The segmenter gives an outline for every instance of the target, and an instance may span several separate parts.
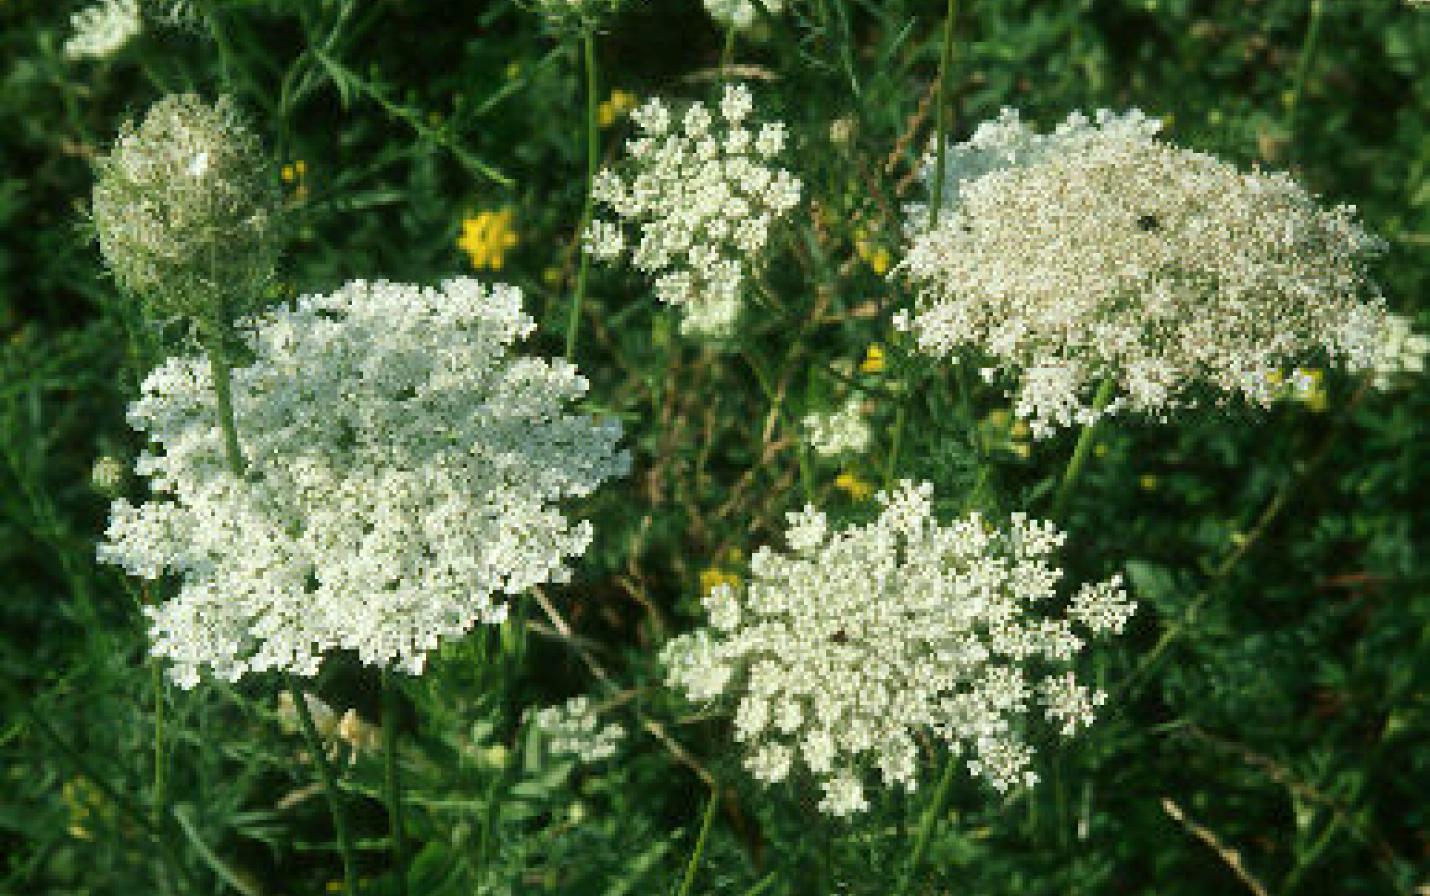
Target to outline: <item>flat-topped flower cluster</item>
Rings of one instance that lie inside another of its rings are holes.
[[[765,123],[756,130],[747,123],[754,100],[744,85],[727,86],[715,114],[703,102],[688,106],[677,124],[665,103],[655,98],[631,113],[640,134],[627,142],[630,172],[626,177],[608,168],[599,173],[592,186],[593,200],[610,208],[622,222],[636,225],[640,236],[630,254],[637,269],[655,277],[654,288],[659,300],[683,308],[683,332],[718,336],[729,335],[738,316],[745,279],[768,240],[771,226],[799,204],[801,180],[772,162],[786,144],[786,129],[782,123]],[[627,252],[626,236],[619,224],[596,219],[585,232],[585,250],[600,260],[615,260]]]
[[[435,289],[380,282],[355,282],[328,296],[312,296],[244,323],[252,363],[232,372],[235,415],[249,469],[242,478],[229,471],[207,363],[199,357],[175,357],[150,374],[128,417],[156,446],[137,463],[154,496],[140,506],[117,500],[100,557],[144,578],[178,577],[178,594],[150,610],[153,654],[172,660],[175,681],[192,687],[204,667],[227,679],[270,668],[314,675],[326,650],[351,648],[366,663],[420,671],[428,651],[478,622],[497,623],[507,614],[501,596],[567,577],[564,561],[583,552],[592,536],[589,522],[571,523],[552,502],[584,494],[629,468],[629,456],[616,448],[621,426],[566,412],[588,385],[570,363],[511,356],[512,344],[535,328],[515,288],[455,278]]]
[[[865,769],[876,767],[885,785],[915,789],[918,764],[917,734],[923,731],[968,757],[968,768],[1000,790],[1035,781],[1023,719],[1036,705],[1067,736],[1089,723],[1105,695],[1077,683],[1069,666],[1084,644],[1082,633],[1120,632],[1134,609],[1117,578],[1081,587],[1064,608],[1056,595],[1062,573],[1052,562],[1065,537],[1051,525],[1014,515],[1006,528],[995,528],[976,512],[945,526],[934,517],[931,485],[903,482],[890,494],[881,494],[882,513],[871,523],[831,532],[823,513],[812,507],[789,515],[788,554],[762,547],[752,558],[749,582],[743,589],[722,583],[704,598],[710,625],[672,640],[663,651],[669,683],[697,702],[733,696],[735,737],[749,746],[745,766],[759,781],[780,782],[800,765],[823,784],[822,812],[842,816],[866,810]]]
[[[581,695],[570,699],[566,703],[534,710],[530,714],[531,722],[546,739],[548,749],[553,755],[574,757],[585,763],[597,762],[612,757],[627,733],[620,723],[610,722],[601,726],[599,715],[588,697]]]
[[[1364,263],[1381,245],[1360,228],[1349,205],[1323,209],[1287,175],[1244,171],[1209,155],[1181,149],[1156,138],[1159,123],[1136,112],[1070,117],[1051,134],[1038,135],[1010,110],[947,153],[942,217],[933,229],[922,228],[923,211],[914,218],[912,245],[898,271],[918,292],[916,307],[899,321],[923,351],[940,357],[963,353],[982,360],[986,377],[1012,379],[1016,414],[1029,421],[1036,436],[1122,410],[1159,417],[1206,396],[1217,402],[1236,396],[1261,407],[1276,400],[1278,376],[1300,363],[1322,360],[1364,370],[1376,361],[1385,313],[1365,275]],[[1092,399],[1104,381],[1113,387],[1105,408]]]

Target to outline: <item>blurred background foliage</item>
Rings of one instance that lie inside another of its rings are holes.
[[[283,294],[330,290],[355,276],[424,282],[471,270],[521,286],[540,321],[539,350],[560,353],[575,268],[572,237],[583,199],[583,96],[575,49],[510,0],[200,0],[145,3],[145,31],[106,61],[71,61],[62,51],[78,2],[0,0],[0,581],[3,585],[0,893],[310,893],[341,889],[332,831],[302,745],[282,723],[272,680],[175,691],[146,657],[141,607],[157,595],[93,561],[107,503],[88,481],[95,457],[138,453],[122,412],[152,358],[126,348],[126,307],[104,275],[85,220],[94,162],[123,122],[171,91],[234,94],[274,153],[292,218]],[[868,493],[890,474],[931,478],[956,511],[985,465],[987,509],[1046,511],[1072,438],[1029,443],[992,392],[957,402],[952,373],[922,367],[890,345],[887,313],[907,297],[880,276],[899,255],[902,203],[917,199],[916,156],[927,143],[944,4],[927,0],[797,0],[737,38],[733,57],[766,113],[789,122],[809,202],[764,274],[783,307],[754,307],[733,341],[691,343],[630,271],[595,271],[577,359],[593,382],[591,407],[625,420],[635,472],[586,502],[599,536],[572,583],[522,600],[512,623],[448,646],[423,678],[405,681],[402,713],[383,718],[374,673],[339,655],[313,686],[332,707],[403,731],[415,893],[666,893],[683,880],[713,779],[722,796],[690,893],[879,894],[891,891],[932,786],[908,798],[884,795],[866,819],[835,824],[814,812],[808,782],[761,790],[742,775],[723,720],[665,696],[652,657],[661,640],[698,618],[700,592],[779,535],[784,511],[813,499],[844,519],[868,515]],[[1430,396],[1423,381],[1381,392],[1330,371],[1315,396],[1262,414],[1217,411],[1167,427],[1120,421],[1101,430],[1067,519],[1071,579],[1124,572],[1142,605],[1130,633],[1091,669],[1114,695],[1091,733],[1040,751],[1041,786],[1005,797],[959,780],[915,886],[915,893],[1426,893],[1430,580],[1424,562]],[[1142,107],[1178,142],[1250,164],[1289,169],[1328,201],[1353,203],[1389,247],[1376,272],[1390,305],[1430,329],[1424,297],[1430,278],[1430,10],[1388,0],[970,0],[959,5],[950,109],[957,139],[1006,104],[1046,128],[1076,109]],[[630,96],[710,97],[725,37],[694,0],[634,0],[599,38],[604,158],[619,152]],[[617,758],[588,767],[552,758],[522,722],[523,709],[588,691],[632,732]],[[393,892],[377,757],[339,744],[369,893]],[[876,426],[875,449],[844,467],[803,451],[794,420],[837,403],[857,387]],[[910,421],[896,459],[889,438],[899,405]]]

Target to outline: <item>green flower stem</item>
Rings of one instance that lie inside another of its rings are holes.
[[[885,490],[891,490],[897,470],[897,465],[902,444],[907,415],[908,395],[900,396],[892,431],[890,452],[886,462],[883,485]]]
[[[565,354],[568,361],[574,361],[583,302],[588,278],[590,259],[583,246],[585,233],[591,222],[593,210],[592,186],[598,165],[598,145],[599,139],[597,115],[598,93],[598,80],[594,32],[588,29],[582,38],[586,80],[586,135],[587,163],[584,204],[575,246],[579,255],[577,282],[571,305],[568,323]]]
[[[712,787],[710,796],[703,819],[694,850],[689,861],[683,881],[677,896],[686,896],[690,893],[705,845],[719,802],[718,788]]]
[[[947,757],[943,772],[932,799],[921,821],[915,842],[896,894],[905,894],[911,885],[921,863],[937,821],[943,812],[953,780],[958,768],[958,756],[951,754]]]
[[[307,704],[305,695],[294,678],[288,674],[286,681],[310,755],[318,769],[320,780],[328,802],[343,862],[345,884],[344,893],[355,896],[360,893],[355,862],[355,852],[336,779],[310,711]]]
[[[957,12],[957,0],[948,0],[938,76],[938,86],[935,110],[936,130],[936,157],[934,178],[931,196],[929,228],[937,225],[942,203],[945,178],[945,157],[948,125],[947,102],[947,81],[953,53],[953,37]]]
[[[1287,104],[1287,137],[1290,142],[1290,152],[1294,155],[1296,144],[1296,133],[1298,114],[1305,87],[1317,47],[1323,14],[1324,0],[1311,0],[1309,12],[1309,20],[1297,66],[1296,75]]]
[[[399,775],[398,731],[397,726],[398,691],[390,669],[384,666],[381,673],[383,697],[383,728],[385,794],[389,815],[392,857],[399,896],[407,896],[408,891],[405,858],[406,850],[403,817],[401,783]]]
[[[737,34],[737,30],[732,21],[727,30],[721,58],[719,76],[722,82],[728,78],[729,69],[732,64],[733,60]]]
[[[1051,510],[1051,517],[1055,520],[1060,519],[1077,481],[1086,462],[1087,456],[1093,444],[1098,421],[1095,420],[1083,427],[1073,452],[1066,467]],[[1110,401],[1116,382],[1110,377],[1104,380],[1094,398],[1093,410],[1100,413]]]
[[[220,425],[223,433],[226,457],[231,471],[234,475],[241,478],[245,475],[247,466],[239,442],[232,399],[231,369],[223,343],[224,336],[220,327],[206,326],[202,334],[204,346],[209,360]]]
[[[151,660],[154,697],[154,776],[151,809],[156,826],[161,825],[166,812],[166,782],[165,773],[166,767],[165,744],[165,704],[166,690],[162,667],[158,660]]]

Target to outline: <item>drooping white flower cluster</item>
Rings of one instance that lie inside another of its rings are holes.
[[[1134,609],[1117,577],[1080,588],[1062,613],[1055,610],[1061,571],[1051,563],[1065,536],[1051,525],[1014,515],[1006,529],[995,528],[976,513],[945,526],[934,517],[931,485],[903,482],[890,494],[880,494],[883,511],[872,523],[830,532],[824,514],[812,507],[789,515],[789,554],[762,548],[752,556],[750,583],[742,590],[724,583],[705,596],[710,625],[672,640],[663,651],[669,683],[697,702],[728,695],[735,697],[735,739],[749,746],[745,766],[761,782],[779,782],[800,764],[822,782],[821,811],[838,816],[865,810],[865,769],[876,767],[885,785],[915,789],[918,764],[917,734],[925,731],[954,751],[969,754],[968,768],[1000,790],[1037,778],[1029,767],[1033,750],[1023,737],[1024,719],[1036,704],[1067,735],[1088,724],[1104,696],[1079,684],[1068,668],[1085,643],[1073,625],[1093,634],[1120,632]]]
[[[1403,315],[1391,313],[1387,317],[1387,322],[1382,343],[1374,364],[1374,385],[1380,389],[1393,388],[1399,378],[1424,373],[1426,356],[1430,354],[1430,336],[1413,332],[1411,319]]]
[[[851,396],[841,409],[829,414],[812,414],[805,416],[803,421],[810,444],[816,453],[829,457],[863,452],[868,446],[872,436],[869,424],[862,412],[862,404],[857,396]]]
[[[709,15],[721,26],[727,28],[732,27],[742,30],[750,28],[755,22],[757,1],[771,16],[780,13],[783,9],[783,0],[704,0],[705,7]]]
[[[591,187],[594,200],[610,208],[623,222],[636,225],[641,237],[631,252],[634,265],[654,277],[657,298],[684,309],[683,332],[717,336],[729,334],[738,315],[744,279],[767,242],[771,225],[798,205],[802,182],[788,171],[774,166],[772,161],[784,148],[787,136],[783,123],[765,123],[756,131],[746,123],[754,103],[750,90],[742,85],[727,86],[715,115],[701,102],[688,107],[677,126],[668,107],[657,98],[631,113],[640,134],[627,142],[631,172],[625,177],[609,169],[601,171]],[[585,235],[586,251],[606,262],[621,257],[627,249],[625,234],[617,223],[595,220]]]
[[[253,362],[232,372],[236,425],[250,469],[242,479],[229,472],[206,360],[176,357],[150,374],[129,413],[130,423],[151,438],[158,449],[139,458],[138,472],[150,478],[153,499],[139,506],[117,500],[99,557],[143,578],[178,577],[178,595],[149,611],[153,654],[173,660],[172,676],[183,687],[195,685],[204,667],[227,679],[273,668],[312,676],[328,649],[354,649],[364,663],[420,672],[427,652],[478,622],[499,623],[507,613],[500,596],[569,577],[563,562],[584,552],[593,534],[589,522],[571,523],[553,503],[560,498],[587,495],[605,479],[628,472],[629,454],[616,448],[620,424],[567,413],[566,405],[584,395],[588,384],[568,362],[511,356],[512,344],[535,329],[514,287],[454,278],[436,289],[362,280],[245,322]]]
[[[64,44],[65,55],[71,59],[102,58],[113,55],[143,29],[138,0],[100,0],[98,2],[71,15],[72,36]]]
[[[920,229],[927,215],[915,212],[910,249],[899,270],[918,292],[916,308],[899,319],[923,352],[942,357],[964,352],[983,359],[985,377],[1012,379],[1016,411],[1040,435],[1108,413],[1127,411],[1164,418],[1171,409],[1193,405],[1203,393],[1220,403],[1236,396],[1264,408],[1278,397],[1274,374],[1314,357],[1360,370],[1374,363],[1384,324],[1384,308],[1364,274],[1364,261],[1381,246],[1358,226],[1349,205],[1325,209],[1285,174],[1245,173],[1214,157],[1176,147],[1155,138],[1160,125],[1135,110],[1124,115],[1071,116],[1051,134],[1040,135],[1008,110],[947,153],[943,213],[935,229]],[[1113,386],[1108,405],[1099,409],[1092,396],[1105,381]]]
[[[316,695],[304,692],[303,697],[320,740],[325,744],[328,757],[335,760],[342,750],[346,749],[350,765],[355,763],[361,754],[378,752],[381,744],[381,728],[364,720],[355,708],[348,708],[340,716],[335,709]],[[279,693],[276,713],[280,726],[288,733],[301,733],[301,720],[291,692],[285,690]]]
[[[531,713],[531,721],[546,740],[548,750],[554,755],[571,755],[588,764],[610,758],[626,734],[624,726],[613,722],[601,727],[598,714],[587,696],[577,696],[560,705],[541,708]]]

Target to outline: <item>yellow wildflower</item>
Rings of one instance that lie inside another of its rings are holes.
[[[634,95],[626,91],[618,89],[612,91],[608,99],[600,103],[597,112],[598,123],[601,128],[607,128],[614,124],[617,119],[624,116],[636,107],[638,101]]]
[[[1318,368],[1298,369],[1294,373],[1292,379],[1292,389],[1295,399],[1312,412],[1321,413],[1326,411],[1329,403],[1324,381],[1324,370]]]
[[[514,212],[509,207],[496,212],[482,211],[462,221],[462,232],[457,245],[468,254],[472,267],[478,270],[490,268],[498,271],[502,269],[506,252],[517,244],[518,238],[512,227]]]
[[[873,485],[864,481],[854,474],[847,471],[839,474],[835,480],[835,487],[847,493],[855,501],[865,501],[872,496],[874,489]]]
[[[740,577],[734,573],[714,567],[710,567],[700,572],[699,577],[699,588],[702,596],[710,594],[716,588],[722,585],[728,585],[733,588],[738,587],[741,582]]]
[[[877,276],[882,276],[888,271],[891,260],[891,255],[885,247],[876,244],[868,239],[865,232],[861,229],[856,232],[855,245],[856,252],[861,260],[865,262]]]
[[[304,180],[307,168],[304,160],[300,159],[288,164],[283,165],[280,171],[280,176],[283,182],[294,185],[294,197],[301,201],[307,197],[308,189]]]
[[[865,356],[859,366],[860,373],[882,373],[885,368],[885,352],[880,344],[870,344],[866,350]]]

